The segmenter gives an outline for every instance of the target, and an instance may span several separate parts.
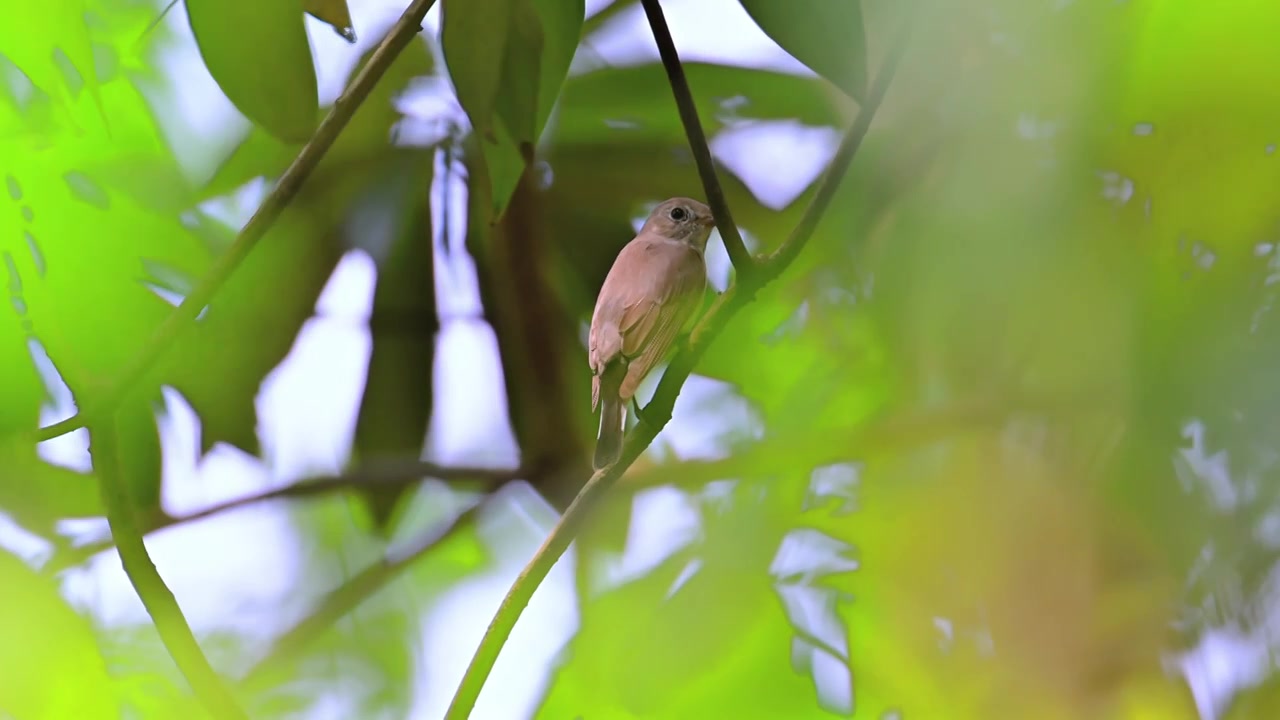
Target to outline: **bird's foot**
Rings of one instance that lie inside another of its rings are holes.
[[[632,410],[638,421],[650,426],[654,427],[643,411],[637,399],[634,396],[631,401],[632,405]]]

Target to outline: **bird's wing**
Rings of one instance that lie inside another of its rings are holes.
[[[630,359],[626,376],[619,389],[619,396],[625,400],[633,396],[638,385],[667,352],[682,328],[699,305],[706,281],[705,265],[701,254],[685,244],[665,241],[653,253],[662,255],[662,272],[654,279],[659,285],[651,297],[661,300],[640,303],[624,312],[623,354]]]

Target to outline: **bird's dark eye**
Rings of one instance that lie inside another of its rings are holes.
[[[682,222],[688,219],[689,215],[688,211],[682,207],[677,206],[670,211],[670,218],[676,221]]]

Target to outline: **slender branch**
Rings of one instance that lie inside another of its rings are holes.
[[[338,492],[366,489],[370,487],[399,488],[414,485],[428,478],[450,481],[480,480],[485,491],[494,490],[500,484],[524,477],[524,470],[471,467],[439,466],[429,461],[389,460],[368,462],[348,472],[333,476],[311,478],[289,485],[221,502],[191,513],[176,516],[161,512],[143,520],[141,531],[144,535],[244,507],[268,501],[306,499]],[[60,551],[44,568],[45,573],[56,573],[114,545],[113,538]]]
[[[701,125],[694,100],[667,24],[658,0],[641,0],[659,50],[700,177],[708,204],[711,208],[725,247],[735,269],[740,276],[750,275],[757,265],[747,249],[733,218],[717,176],[706,136]]]
[[[376,49],[368,62],[336,101],[313,135],[239,234],[235,241],[191,291],[157,328],[147,345],[137,354],[96,400],[92,400],[76,415],[37,431],[36,440],[40,442],[55,438],[86,426],[98,414],[107,414],[154,366],[211,301],[290,203],[380,79],[421,29],[421,23],[435,0],[414,0]]]
[[[91,433],[91,449],[112,534],[115,540],[124,570],[151,618],[164,645],[202,704],[217,718],[248,718],[213,669],[198,644],[174,596],[159,573],[147,550],[138,524],[121,461],[118,434],[113,414],[96,422]]]
[[[741,275],[737,283],[723,294],[696,328],[690,340],[678,351],[661,378],[653,400],[644,412],[645,419],[628,432],[619,461],[594,473],[512,585],[485,633],[445,716],[446,720],[463,720],[469,716],[501,649],[536,589],[579,532],[588,514],[632,462],[643,452],[670,418],[676,396],[701,355],[735,313],[751,301],[755,291],[781,273],[813,232],[822,213],[828,205],[876,111],[894,75],[908,36],[904,29],[879,71],[875,85],[840,147],[853,149],[836,155],[805,215],[773,260],[760,267],[759,272]],[[651,0],[643,0],[646,10],[657,4]]]
[[[403,571],[428,552],[450,538],[473,519],[483,502],[479,502],[458,514],[451,519],[424,532],[411,546],[393,555],[389,553],[327,594],[311,613],[278,639],[267,656],[252,667],[243,678],[242,686],[250,688],[266,683],[276,670],[296,659],[303,650],[335,623],[393,580]]]
[[[177,516],[167,516],[154,530],[205,518],[231,510],[272,500],[300,499],[326,495],[337,491],[366,489],[372,486],[394,488],[418,484],[428,477],[443,480],[482,480],[488,490],[499,484],[522,477],[521,470],[457,467],[444,467],[426,462],[388,462],[372,463],[343,474],[306,480],[287,486],[219,503],[193,513]]]

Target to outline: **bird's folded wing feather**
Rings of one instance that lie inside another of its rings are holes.
[[[630,359],[627,374],[619,390],[619,396],[626,400],[633,396],[639,384],[668,351],[682,328],[699,305],[706,281],[705,266],[701,257],[695,250],[683,244],[664,241],[653,252],[662,256],[663,272],[659,273],[651,297],[659,300],[642,301],[628,308],[623,317],[623,354]]]

